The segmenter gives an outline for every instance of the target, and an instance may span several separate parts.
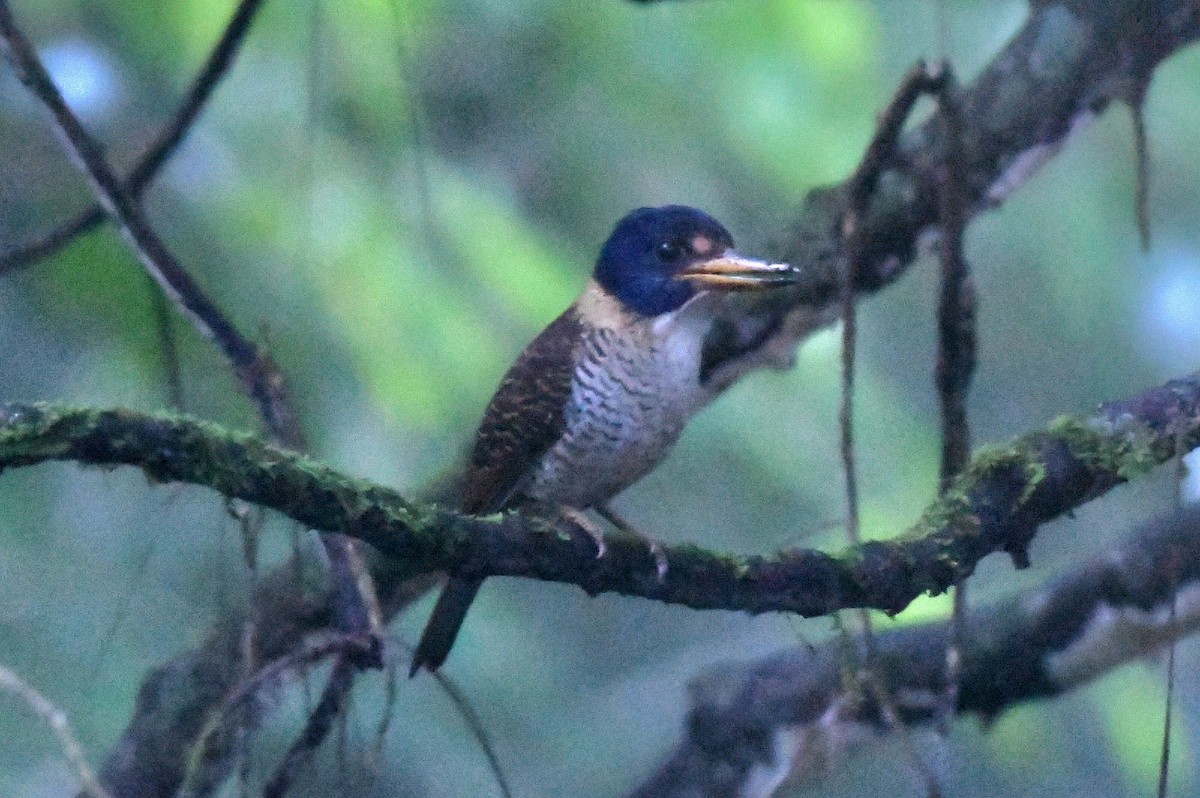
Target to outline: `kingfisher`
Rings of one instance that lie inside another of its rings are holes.
[[[518,507],[574,519],[595,536],[602,555],[603,539],[582,513],[591,508],[620,527],[622,523],[607,507],[609,500],[653,469],[676,443],[687,421],[707,400],[701,381],[701,347],[726,293],[792,284],[799,273],[788,265],[751,259],[736,253],[729,231],[708,214],[684,205],[638,208],[621,219],[603,246],[590,280],[578,298],[528,345],[505,374],[478,427],[459,506],[467,514],[484,515]],[[451,575],[434,608],[413,656],[410,677],[423,668],[433,672],[444,663],[483,579]],[[659,559],[659,575],[665,573],[665,559]]]

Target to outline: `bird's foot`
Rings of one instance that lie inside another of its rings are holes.
[[[574,523],[585,531],[593,540],[597,548],[596,559],[602,558],[607,551],[607,547],[603,533],[595,523],[580,510],[566,506],[560,508],[562,517]]]
[[[657,577],[660,583],[664,581],[669,567],[665,551],[662,546],[657,540],[634,527],[608,505],[599,505],[594,508],[598,514],[619,530],[632,535],[646,542],[651,554],[655,560]]]

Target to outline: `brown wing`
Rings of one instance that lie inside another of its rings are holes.
[[[461,506],[466,513],[480,514],[498,511],[529,483],[542,457],[562,435],[565,425],[565,409],[570,397],[576,347],[583,331],[573,305],[533,340],[506,373],[481,422],[463,491]],[[413,655],[410,677],[423,667],[434,672],[446,659],[471,604],[483,581],[477,577],[451,577],[438,601]]]
[[[583,329],[573,305],[540,333],[526,348],[506,373],[481,422],[462,496],[462,509],[471,514],[497,512],[529,483],[542,457],[561,436],[565,427],[565,409],[570,399],[576,349]]]

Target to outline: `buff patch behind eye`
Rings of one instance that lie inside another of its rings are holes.
[[[701,234],[694,236],[691,242],[691,247],[694,253],[701,255],[707,255],[713,252],[715,248],[714,242],[708,237]]]

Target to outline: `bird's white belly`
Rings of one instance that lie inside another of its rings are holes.
[[[599,330],[584,343],[572,390],[572,401],[567,411],[565,436],[544,457],[528,493],[544,502],[582,508],[604,503],[654,468],[675,444],[697,404],[700,337],[694,331],[648,330],[639,338],[622,337],[611,330]]]

